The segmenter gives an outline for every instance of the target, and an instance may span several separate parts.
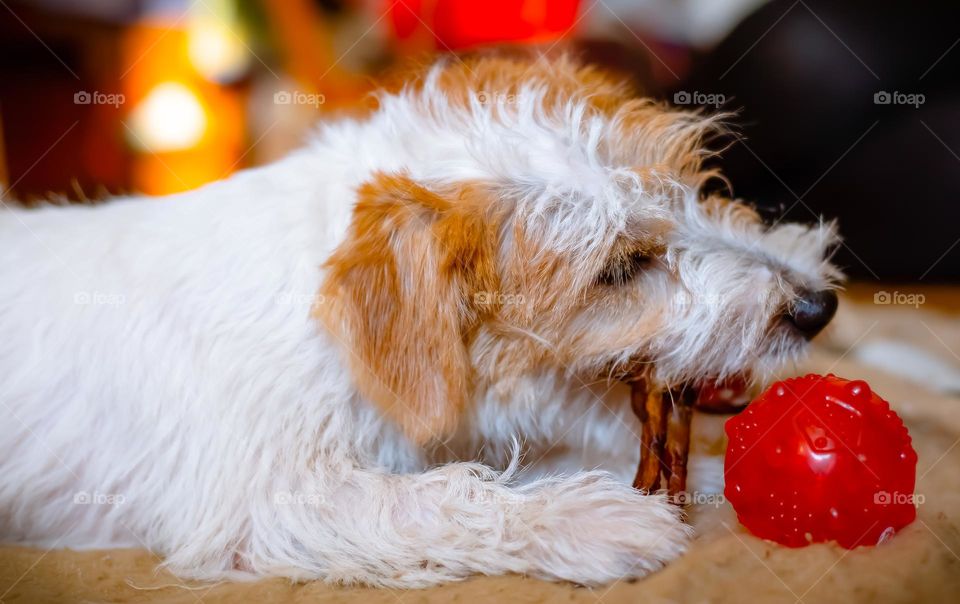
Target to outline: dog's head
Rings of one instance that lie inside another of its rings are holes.
[[[533,63],[483,59],[466,63],[450,61],[434,67],[398,93],[385,95],[362,132],[384,146],[384,157],[361,187],[349,231],[328,263],[319,317],[346,346],[358,387],[418,442],[449,435],[477,389],[553,370],[582,379],[638,377],[666,386],[736,377],[759,380],[798,354],[831,317],[837,301],[832,291],[840,275],[826,257],[837,239],[832,226],[766,225],[749,206],[703,192],[703,185],[717,174],[702,168],[705,140],[718,130],[718,121],[637,99],[616,80],[567,60]]]

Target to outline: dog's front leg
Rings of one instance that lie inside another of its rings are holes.
[[[321,476],[305,492],[271,500],[270,523],[255,523],[256,531],[241,554],[245,566],[259,573],[403,588],[423,587],[476,574],[519,573],[595,586],[624,577],[642,576],[683,552],[689,533],[676,508],[662,496],[645,496],[603,472],[580,472],[568,477],[543,479],[522,486],[510,484],[504,476],[481,464],[455,463],[417,474],[394,475],[377,470],[338,467]]]

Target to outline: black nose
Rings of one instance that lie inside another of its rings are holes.
[[[837,294],[833,290],[815,291],[801,290],[789,309],[786,318],[796,329],[809,339],[813,337],[823,329],[833,317],[837,308],[838,303]]]

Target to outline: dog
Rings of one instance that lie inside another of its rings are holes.
[[[663,492],[640,492],[629,485],[638,458],[638,426],[623,379],[632,376],[666,388],[732,378],[762,383],[805,350],[811,337],[829,321],[841,272],[828,260],[838,238],[834,225],[766,224],[747,204],[707,190],[719,173],[704,166],[709,141],[723,129],[722,119],[673,109],[640,97],[617,78],[567,57],[547,60],[448,57],[407,78],[404,86],[383,91],[369,114],[321,123],[307,145],[282,160],[170,198],[126,198],[99,205],[16,209],[8,203],[0,214],[0,403],[0,538],[50,548],[148,547],[180,576],[208,581],[272,576],[397,588],[425,587],[478,574],[516,573],[592,586],[647,574],[683,553],[692,532]]]

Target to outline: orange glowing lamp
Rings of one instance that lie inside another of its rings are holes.
[[[122,132],[133,154],[131,184],[135,191],[156,195],[166,194],[191,189],[226,176],[236,169],[243,153],[244,127],[243,99],[237,90],[211,80],[191,59],[190,30],[175,22],[158,20],[138,23],[125,30],[122,49],[123,74],[120,80],[125,98]],[[216,53],[206,53],[207,57],[217,57]]]

